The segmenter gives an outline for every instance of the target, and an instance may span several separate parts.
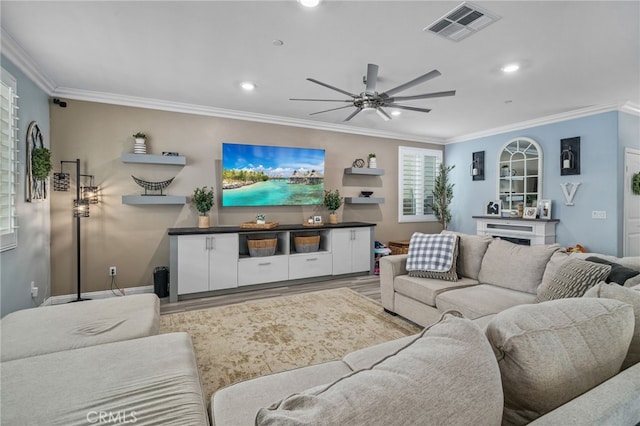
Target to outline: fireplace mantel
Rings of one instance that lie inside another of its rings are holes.
[[[500,237],[507,240],[521,244],[530,245],[551,244],[555,243],[555,229],[559,219],[525,219],[518,217],[480,216],[472,216],[477,222],[477,235],[487,235],[495,237]]]

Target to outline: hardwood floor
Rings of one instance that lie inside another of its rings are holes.
[[[321,281],[277,287],[268,287],[246,291],[215,295],[204,297],[183,300],[173,303],[169,303],[168,299],[162,301],[160,309],[161,314],[165,314],[188,311],[244,302],[244,301],[261,299],[316,291],[335,288],[346,287],[374,300],[381,302],[379,276],[375,275],[361,275]]]

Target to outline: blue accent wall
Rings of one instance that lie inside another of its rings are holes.
[[[451,175],[455,188],[451,208],[453,217],[449,229],[472,234],[476,234],[476,222],[471,216],[481,215],[486,202],[497,198],[497,154],[509,140],[518,137],[529,137],[538,142],[543,151],[542,199],[552,199],[552,218],[560,220],[556,229],[556,241],[565,247],[580,244],[592,252],[622,256],[622,229],[623,201],[621,187],[623,167],[624,146],[639,147],[639,120],[636,116],[615,111],[603,113],[529,128],[452,144],[445,146],[445,164],[456,166]],[[560,176],[560,140],[577,136],[581,137],[581,175]],[[473,152],[485,150],[485,181],[472,181],[469,171]],[[574,198],[575,206],[566,206],[560,183],[581,183]],[[606,219],[591,219],[591,213],[595,210],[606,210]]]
[[[30,122],[36,120],[43,134],[45,145],[50,148],[49,137],[50,133],[49,102],[47,94],[37,86],[22,72],[3,56],[0,56],[0,65],[17,79],[19,127],[18,137],[19,161],[19,183],[16,209],[18,217],[18,244],[17,248],[0,253],[0,316],[22,309],[40,305],[51,294],[50,271],[50,206],[49,199],[31,203],[25,202],[25,190],[26,132]],[[39,295],[35,298],[31,297],[30,285],[32,281],[39,288]]]

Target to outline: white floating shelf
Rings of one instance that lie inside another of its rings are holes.
[[[182,166],[186,165],[186,158],[182,156],[169,156],[161,155],[145,154],[123,153],[121,156],[121,161],[125,163],[157,164],[164,165],[177,165]]]
[[[155,195],[146,195],[148,196],[140,195],[122,195],[122,204],[137,205],[159,205],[163,204],[168,205],[175,205],[186,204],[187,200],[187,196],[179,196],[167,195],[163,196]]]
[[[345,203],[350,204],[380,204],[384,203],[384,198],[380,197],[345,197]]]
[[[358,175],[378,175],[376,176],[384,175],[384,169],[374,168],[363,168],[351,167],[349,168],[345,168],[344,171],[345,174]]]

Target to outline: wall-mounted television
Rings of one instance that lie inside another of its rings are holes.
[[[222,143],[222,207],[317,205],[322,204],[324,192],[324,176],[325,150],[320,149],[225,143]]]

